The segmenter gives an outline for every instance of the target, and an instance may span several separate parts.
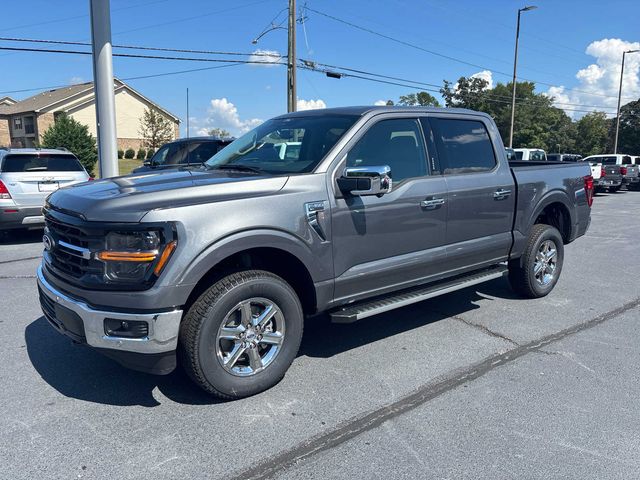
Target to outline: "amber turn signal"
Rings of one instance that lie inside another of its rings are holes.
[[[157,256],[157,251],[128,252],[124,251],[102,251],[97,254],[97,258],[103,261],[137,262],[151,262],[155,260]]]
[[[171,256],[177,245],[177,243],[175,240],[168,243],[163,251],[157,264],[154,270],[154,274],[157,276],[160,274],[167,262]]]

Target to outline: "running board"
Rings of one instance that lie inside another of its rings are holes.
[[[437,283],[401,291],[384,296],[342,307],[330,313],[332,323],[352,323],[365,318],[441,295],[505,276],[508,272],[507,266],[502,264],[496,266],[442,281]]]

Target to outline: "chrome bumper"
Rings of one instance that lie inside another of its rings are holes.
[[[176,310],[158,313],[127,313],[97,310],[80,301],[71,298],[57,290],[45,278],[42,271],[43,266],[39,266],[37,272],[37,280],[40,291],[54,302],[76,313],[82,319],[87,344],[93,347],[107,349],[148,354],[162,353],[176,350],[177,346],[179,327],[182,314],[182,310]],[[128,321],[147,321],[150,332],[146,338],[134,339],[106,336],[104,329],[104,318]]]

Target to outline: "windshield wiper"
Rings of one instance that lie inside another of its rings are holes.
[[[251,172],[261,174],[266,173],[259,168],[240,164],[224,164],[222,165],[218,165],[211,167],[212,169],[227,170],[231,170]]]

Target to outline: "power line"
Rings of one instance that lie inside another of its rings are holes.
[[[111,47],[116,48],[149,51],[201,54],[218,55],[240,56],[273,57],[277,57],[271,53],[257,52],[246,53],[240,52],[217,51],[211,50],[182,49],[129,45],[123,45],[115,44]],[[27,43],[50,44],[84,46],[91,46],[90,42],[52,40],[9,37],[0,37],[0,41],[21,42]]]
[[[130,58],[153,59],[180,61],[209,62],[237,63],[240,64],[257,64],[280,65],[286,65],[286,63],[269,61],[238,60],[224,59],[216,59],[196,57],[180,57],[160,56],[137,54],[112,53],[112,57]],[[67,54],[88,55],[92,55],[92,52],[86,51],[68,50],[33,48],[19,47],[5,47],[1,46],[0,50],[50,53]]]
[[[489,70],[495,73],[508,77],[512,77],[512,73],[507,73],[484,66],[463,60],[449,55],[443,54],[397,38],[376,31],[326,13],[317,10],[307,6],[307,10],[351,27],[380,37],[405,46],[422,51],[426,53],[479,69],[485,70]],[[565,87],[565,91],[570,91],[608,98],[618,98],[616,96],[601,94]],[[519,80],[552,87],[559,87],[557,85],[535,80],[528,79],[520,77]]]

